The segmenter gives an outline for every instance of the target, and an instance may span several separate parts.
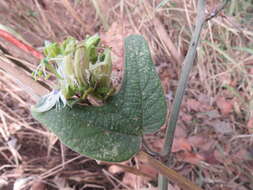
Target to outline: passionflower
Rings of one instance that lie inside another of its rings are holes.
[[[40,77],[44,77],[47,79],[52,75],[56,77],[57,81],[57,93],[52,93],[43,99],[55,99],[51,97],[57,95],[56,100],[66,102],[76,100],[80,101],[87,100],[88,96],[94,97],[103,100],[110,96],[114,91],[111,80],[112,66],[111,52],[110,48],[102,46],[100,43],[100,38],[97,34],[86,38],[85,40],[79,41],[72,37],[67,38],[61,43],[46,43],[44,50],[45,58],[40,63],[33,75],[35,79]]]

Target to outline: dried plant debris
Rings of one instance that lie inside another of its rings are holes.
[[[224,11],[205,26],[198,51],[198,57],[189,81],[188,88],[180,115],[179,128],[174,144],[175,150],[171,167],[198,184],[205,190],[253,190],[252,178],[253,168],[252,144],[253,112],[252,105],[253,63],[252,2],[248,0],[232,1]],[[176,56],[171,50],[173,46],[183,55],[187,51],[196,12],[196,0],[184,1],[167,1],[161,6],[161,0],[154,0],[150,6],[140,1],[135,0],[115,1],[97,1],[102,12],[109,24],[107,33],[103,28],[91,1],[68,1],[77,14],[74,16],[62,1],[36,0],[10,0],[0,2],[0,17],[1,23],[16,30],[27,41],[35,47],[42,48],[45,40],[61,42],[68,36],[72,36],[79,40],[84,39],[87,34],[99,33],[103,43],[112,48],[112,68],[113,82],[119,83],[122,70],[123,43],[121,39],[126,35],[132,33],[143,33],[149,41],[150,47],[166,93],[169,106],[173,99],[180,71],[181,65],[174,61]],[[0,189],[13,189],[13,185],[20,179],[33,179],[25,184],[25,189],[37,188],[53,190],[63,186],[74,190],[85,189],[155,189],[156,183],[151,181],[145,184],[138,182],[139,178],[133,177],[123,172],[110,174],[106,165],[97,165],[95,161],[80,157],[67,148],[62,148],[56,138],[31,118],[28,109],[33,103],[27,94],[15,85],[11,79],[1,71],[0,77]],[[32,64],[31,68],[37,68],[36,60],[21,52],[1,40],[1,45],[9,50],[13,57],[28,61]],[[164,128],[158,134],[145,136],[147,143],[155,150],[161,150]],[[208,10],[212,10],[219,1],[212,0],[208,2]],[[154,18],[159,20],[162,28],[155,27]],[[173,44],[168,48],[168,35]],[[175,185],[170,185],[171,189],[180,189]],[[85,26],[78,21],[77,17],[85,24]],[[164,28],[165,34],[160,34]]]

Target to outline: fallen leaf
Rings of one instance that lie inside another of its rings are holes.
[[[8,178],[2,177],[1,175],[0,180],[0,186],[1,190],[3,187],[8,185]]]
[[[36,180],[35,182],[34,180],[30,190],[45,190],[46,189],[46,185],[41,181]]]
[[[123,183],[128,186],[132,188],[132,189],[136,189],[136,187],[141,187],[141,188],[145,186],[148,182],[149,179],[145,177],[140,177],[135,175],[131,173],[126,172],[122,180],[122,184]]]
[[[196,148],[200,147],[207,142],[208,139],[206,137],[202,136],[190,136],[188,139],[189,144],[193,147],[198,147]]]
[[[200,163],[200,161],[204,161],[205,160],[204,157],[197,153],[188,152],[184,151],[186,152],[181,152],[181,153],[177,155],[177,159],[178,158],[183,161],[186,162],[193,164],[197,164],[196,165]]]
[[[243,185],[238,184],[237,182],[231,181],[226,185],[229,187],[223,190],[247,190],[250,188],[247,188]]]
[[[208,100],[209,98],[203,95],[200,95],[198,100],[192,98],[188,99],[187,98],[186,104],[189,110],[192,110],[198,112],[205,112],[213,108],[209,105],[209,100]]]
[[[213,145],[217,142],[213,139],[205,139],[207,140],[206,143],[200,144],[198,148],[199,148],[203,151],[207,151],[213,147]]]
[[[247,161],[249,161],[253,160],[253,156],[251,152],[244,148],[240,149],[239,151],[232,155],[232,159],[236,162]]]
[[[214,155],[217,160],[221,163],[223,163],[225,160],[226,159],[224,154],[220,151],[218,150],[214,150]]]
[[[124,169],[123,168],[116,165],[113,165],[109,167],[108,171],[113,174],[116,174],[124,172]]]
[[[174,133],[175,138],[185,138],[187,136],[187,132],[186,131],[185,126],[184,126],[180,124],[178,124],[177,128],[176,126],[175,135]]]
[[[181,116],[181,119],[186,122],[191,122],[192,120],[192,116],[189,114],[183,112]]]
[[[17,180],[15,181],[13,186],[13,190],[20,190],[24,189],[25,186],[26,188],[27,183],[31,181],[34,177],[31,176],[29,177],[15,179]]]
[[[180,189],[177,185],[173,185],[169,183],[168,184],[168,190],[180,190]]]
[[[226,116],[232,112],[233,110],[233,102],[232,100],[228,100],[224,97],[219,97],[218,99],[217,97],[216,103],[218,107],[219,108],[221,113]]]
[[[215,119],[220,117],[220,115],[218,111],[216,110],[211,110],[207,112],[204,113],[208,116],[209,121],[210,120]]]
[[[190,144],[187,139],[183,138],[177,138],[175,139],[174,139],[172,147],[172,152],[186,151],[190,151],[192,150],[192,146]]]
[[[187,99],[186,106],[187,104],[188,109],[195,111],[199,111],[200,109],[201,103],[194,99]]]
[[[162,151],[162,150],[164,143],[164,139],[156,139],[155,141],[151,143],[151,145],[152,149],[156,152],[158,152]]]
[[[247,128],[250,134],[252,134],[253,132],[253,117],[252,117],[248,120],[247,124]]]
[[[218,78],[219,80],[222,84],[222,86],[228,85],[229,86],[235,87],[236,83],[236,81],[232,79],[231,73],[227,72],[228,73],[225,73],[219,76]]]
[[[234,133],[233,132],[233,130],[230,123],[228,122],[216,120],[217,121],[212,122],[212,125],[217,133],[226,134]]]
[[[204,158],[205,162],[209,163],[210,164],[218,164],[220,163],[216,158],[214,151],[214,149],[208,149],[210,150],[203,151],[201,152],[201,156]]]
[[[249,70],[249,74],[253,75],[253,68],[250,68]]]
[[[56,176],[55,176],[53,180],[53,181],[57,187],[58,188],[62,190],[75,190],[73,188],[69,187],[69,185],[66,179],[62,177]]]

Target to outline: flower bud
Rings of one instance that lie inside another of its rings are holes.
[[[112,71],[112,61],[111,57],[110,50],[108,47],[106,50],[105,48],[103,55],[101,56],[100,57],[101,60],[98,60],[94,65],[92,64],[91,63],[89,68],[91,72],[92,76],[92,80],[100,87],[104,87],[109,88],[110,86],[110,79]]]
[[[79,86],[83,87],[84,86],[88,86],[89,80],[87,76],[87,72],[89,67],[89,55],[88,55],[86,47],[82,45],[78,45],[75,51],[74,60],[73,64],[74,68],[75,77],[79,85]]]

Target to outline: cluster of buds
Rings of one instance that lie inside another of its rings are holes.
[[[73,99],[84,100],[90,95],[98,99],[104,100],[114,92],[111,81],[112,66],[112,62],[111,58],[110,49],[105,47],[100,46],[100,39],[98,35],[87,37],[84,41],[79,41],[72,37],[67,38],[66,40],[61,43],[47,43],[44,50],[45,58],[41,62],[36,70],[33,74],[36,80],[39,77],[43,76],[47,78],[52,74],[56,77],[58,82],[57,91],[64,103],[65,102]],[[56,94],[55,92],[52,94]]]

